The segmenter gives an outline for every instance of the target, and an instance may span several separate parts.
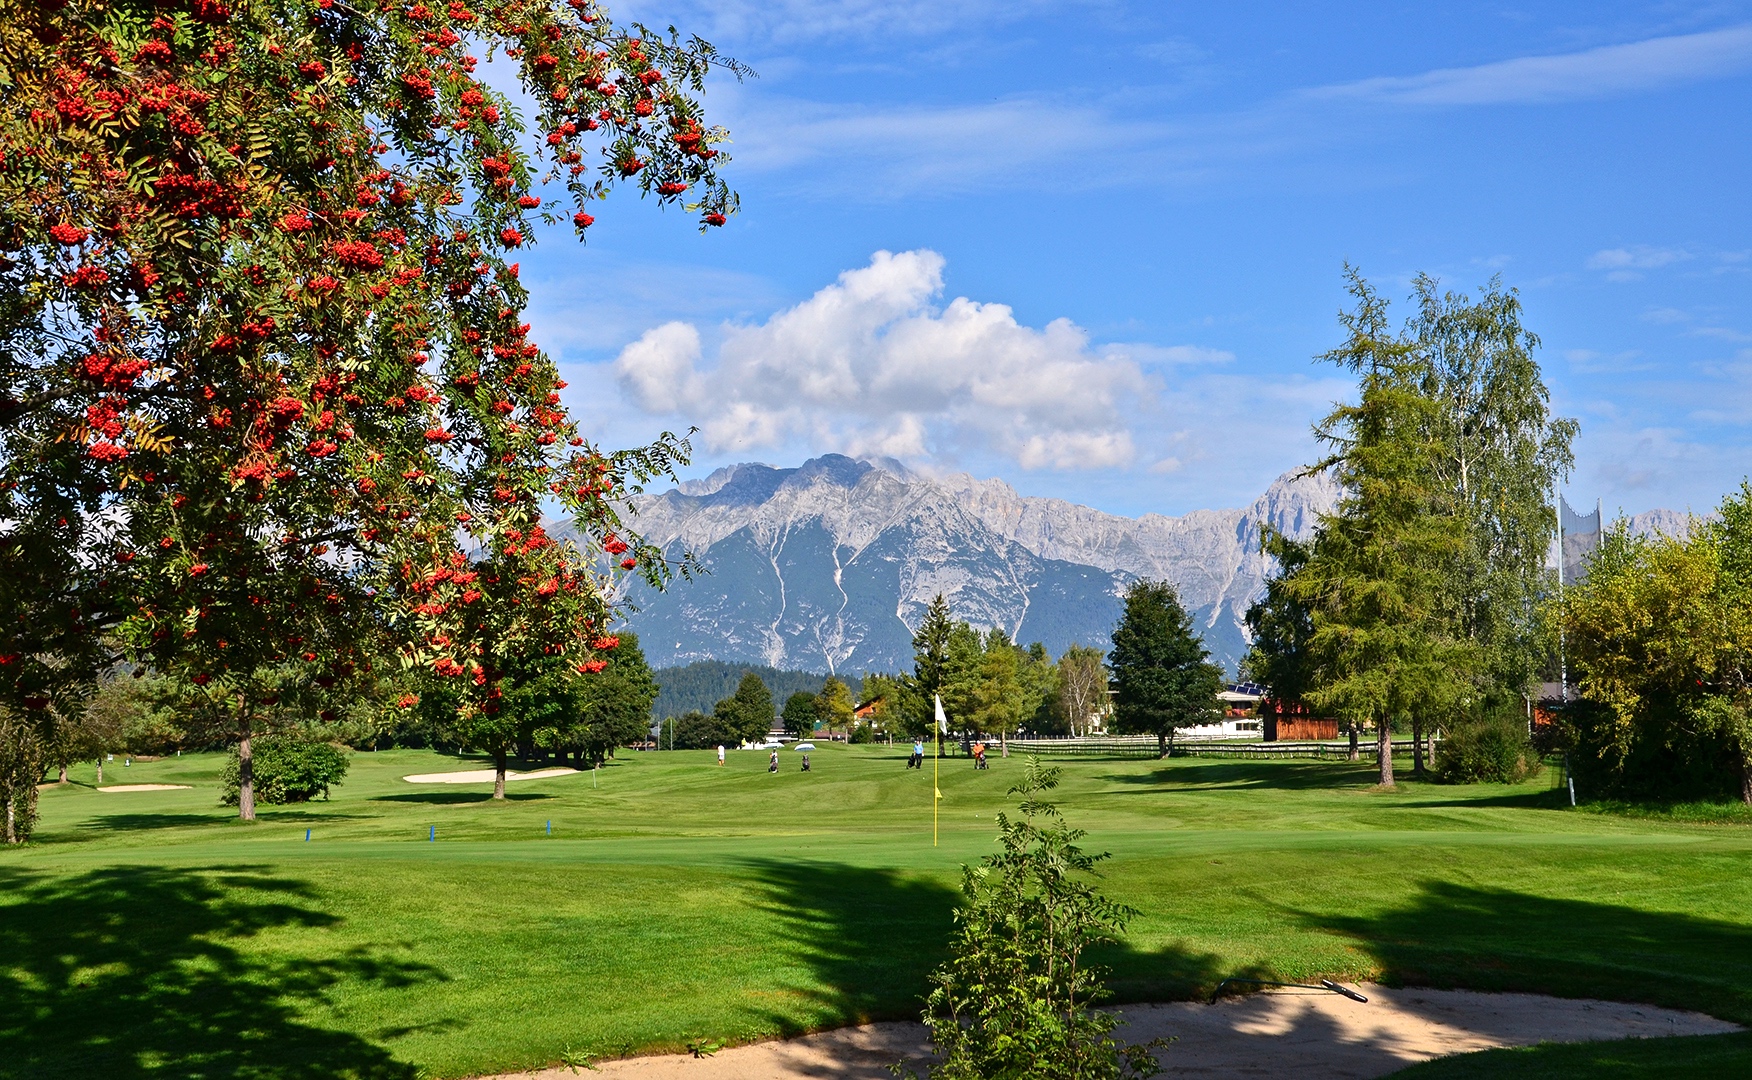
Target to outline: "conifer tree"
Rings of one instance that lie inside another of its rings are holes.
[[[1109,657],[1114,695],[1114,729],[1120,733],[1157,735],[1160,757],[1167,758],[1175,730],[1210,722],[1215,715],[1216,696],[1222,685],[1222,671],[1208,662],[1208,652],[1192,628],[1191,621],[1170,582],[1139,579],[1128,588],[1123,616],[1113,635]]]

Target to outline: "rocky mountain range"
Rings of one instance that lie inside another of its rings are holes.
[[[1336,501],[1339,490],[1329,478],[1282,476],[1247,508],[1126,518],[1060,500],[1022,496],[1001,480],[929,476],[892,461],[826,455],[790,469],[740,463],[638,503],[636,528],[674,558],[691,550],[708,572],[658,593],[638,585],[628,597],[637,607],[629,619],[654,667],[708,659],[830,672],[892,671],[911,667],[911,634],[932,598],[941,591],[957,617],[981,627],[999,626],[1020,643],[1040,641],[1056,655],[1073,642],[1107,648],[1126,584],[1139,576],[1173,581],[1214,659],[1232,673],[1246,650],[1243,616],[1271,568],[1258,549],[1261,521],[1301,538]]]

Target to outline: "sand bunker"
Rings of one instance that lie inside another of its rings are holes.
[[[405,782],[416,783],[462,784],[495,782],[495,770],[488,769],[443,773],[407,775],[402,778]],[[507,782],[533,780],[578,774],[580,770],[567,767],[538,770],[523,773],[508,771],[506,775]]]
[[[1741,1028],[1705,1015],[1645,1006],[1529,995],[1389,988],[1364,984],[1367,1005],[1328,993],[1281,991],[1228,999],[1215,1006],[1187,1003],[1125,1007],[1121,1037],[1132,1042],[1177,1035],[1179,1040],[1160,1054],[1166,1077],[1318,1076],[1324,1078],[1375,1078],[1435,1057],[1514,1045],[1727,1033]],[[888,1023],[829,1031],[793,1040],[726,1049],[702,1060],[681,1054],[603,1062],[596,1076],[642,1080],[893,1080],[886,1066],[901,1059],[922,1062],[929,1053],[923,1026],[916,1023]],[[561,1080],[575,1075],[564,1068],[514,1075],[519,1080]]]
[[[191,789],[193,785],[175,784],[134,784],[130,785],[116,785],[100,787],[95,790],[106,793],[151,791],[182,790]]]

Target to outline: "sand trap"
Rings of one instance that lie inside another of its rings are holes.
[[[495,779],[495,771],[491,769],[444,773],[408,775],[402,778],[405,782],[449,784],[492,783]],[[578,774],[580,770],[567,767],[560,767],[521,773],[508,771],[506,775],[507,782],[533,780]]]
[[[108,793],[177,790],[184,790],[191,789],[193,785],[171,784],[134,784],[130,785],[115,785],[96,788],[97,791]]]
[[[1560,999],[1535,995],[1388,988],[1364,984],[1368,1005],[1327,993],[1280,991],[1224,1000],[1214,1007],[1190,1002],[1126,1007],[1121,1037],[1132,1040],[1179,1036],[1160,1056],[1168,1077],[1308,1076],[1326,1078],[1375,1078],[1435,1057],[1513,1045],[1728,1033],[1741,1028],[1702,1014],[1600,1001]],[[723,1050],[704,1060],[677,1054],[601,1063],[595,1076],[663,1080],[807,1080],[829,1076],[843,1080],[893,1080],[886,1066],[903,1058],[920,1061],[929,1053],[923,1026],[915,1023],[888,1023],[824,1032],[785,1042],[771,1042]],[[575,1075],[567,1068],[513,1075],[522,1080],[561,1080]]]

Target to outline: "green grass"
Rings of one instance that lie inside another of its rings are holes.
[[[38,843],[0,854],[0,1075],[272,1078],[458,1076],[554,1063],[569,1048],[601,1055],[679,1048],[691,1039],[742,1040],[911,1013],[946,945],[960,864],[987,852],[1021,762],[996,760],[988,773],[945,762],[940,846],[931,846],[931,776],[903,769],[904,748],[823,746],[813,773],[765,773],[765,753],[733,753],[722,770],[709,752],[633,754],[592,775],[512,784],[510,800],[493,805],[485,788],[410,786],[400,776],[482,764],[423,751],[361,753],[331,802],[268,810],[247,826],[217,806],[217,754],[107,768],[106,783],[193,783],[192,791],[95,793],[89,764],[44,796]],[[1193,997],[1230,974],[1304,980],[1318,976],[1602,997],[1689,1008],[1752,1024],[1752,987],[1741,977],[1752,950],[1752,831],[1738,826],[1572,812],[1542,781],[1525,787],[1370,786],[1371,767],[1327,762],[1085,759],[1066,762],[1061,801],[1094,850],[1108,850],[1107,891],[1143,911],[1125,943],[1104,953],[1119,1001]],[[1626,1054],[1713,1055],[1749,1075],[1752,1045],[1737,1038],[1637,1044]],[[1541,1049],[1503,1058],[1527,1076],[1579,1075],[1575,1048]]]

